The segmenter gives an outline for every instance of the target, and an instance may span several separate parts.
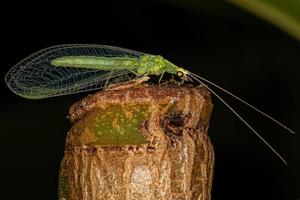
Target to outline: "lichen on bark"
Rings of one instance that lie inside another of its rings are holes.
[[[174,84],[154,85],[143,85],[101,91],[85,98],[71,107],[69,117],[70,121],[74,124],[68,134],[66,141],[65,154],[60,168],[59,200],[87,200],[110,199],[118,200],[137,199],[153,200],[158,199],[187,199],[193,199],[210,200],[214,159],[213,148],[207,134],[209,120],[212,109],[210,93],[202,87],[193,87],[188,85],[180,86]]]

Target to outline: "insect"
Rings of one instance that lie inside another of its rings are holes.
[[[295,132],[286,126],[227,90],[212,82],[183,68],[177,66],[169,61],[158,55],[153,55],[139,52],[117,47],[101,45],[79,44],[69,44],[50,47],[39,51],[26,58],[15,65],[6,75],[5,79],[8,86],[14,93],[22,97],[30,99],[39,99],[71,94],[99,89],[104,88],[111,84],[134,80],[132,79],[150,75],[155,75],[160,76],[160,81],[165,72],[176,76],[185,81],[192,80],[198,82],[206,88],[222,102],[259,138],[286,164],[285,160],[254,128],[243,118],[223,99],[213,90],[210,88],[211,86],[221,90],[267,118],[271,120],[288,131],[294,134]]]

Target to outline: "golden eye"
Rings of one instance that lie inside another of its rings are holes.
[[[179,77],[183,77],[183,72],[179,71],[177,71],[176,75]]]

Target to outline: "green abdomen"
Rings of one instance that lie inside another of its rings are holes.
[[[90,56],[64,56],[66,57],[57,58],[51,61],[51,65],[58,67],[69,67],[80,68],[93,69],[106,70],[106,71],[114,69],[120,70],[123,69],[133,69],[131,68],[137,65],[137,58],[121,57],[114,57],[110,58],[106,57]]]

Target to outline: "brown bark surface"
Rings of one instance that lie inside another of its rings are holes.
[[[212,109],[210,94],[203,88],[197,88],[189,86],[179,86],[172,84],[157,86],[142,85],[138,87],[122,88],[115,90],[101,91],[82,100],[71,107],[69,116],[70,120],[74,124],[67,136],[66,143],[65,155],[61,164],[59,188],[59,200],[98,200],[102,199],[123,200],[152,200],[156,199],[167,200],[188,200],[192,199],[209,200],[211,191],[214,160],[213,147],[207,135],[210,114]]]

